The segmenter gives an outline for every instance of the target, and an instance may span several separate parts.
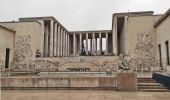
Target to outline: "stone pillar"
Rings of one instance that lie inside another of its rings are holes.
[[[106,33],[106,56],[108,53],[108,33]]]
[[[65,30],[65,56],[67,56],[67,32]]]
[[[48,49],[49,45],[48,47],[48,41],[49,33],[48,26],[45,26],[45,53],[44,51],[45,57],[48,57]]]
[[[99,33],[99,54],[101,54],[102,50],[102,40],[101,33]]]
[[[79,53],[81,56],[82,46],[82,35],[83,34],[79,33],[79,37],[80,35],[79,40],[79,44],[80,42],[79,47]]]
[[[63,56],[65,56],[65,31],[63,29]]]
[[[60,32],[60,26],[58,26],[58,46],[57,50],[58,52],[58,56],[60,56],[60,47],[61,49],[60,41],[61,37],[60,39],[60,34],[61,30]]]
[[[57,50],[57,44],[56,46],[57,42],[57,38],[56,40],[57,36],[57,31],[56,33],[57,28],[57,24],[55,22],[54,27],[54,56],[57,56],[57,52],[56,48]]]
[[[65,51],[65,56],[67,56],[67,32],[65,30],[65,50],[64,53]]]
[[[63,48],[63,29],[61,27],[61,41],[60,39],[61,43],[60,44],[61,46],[60,51],[61,49],[60,53],[61,51],[61,56],[63,56],[63,50],[62,52]]]
[[[92,53],[95,54],[95,33],[93,33],[92,42]]]
[[[117,17],[114,17],[113,20],[113,33],[112,34],[113,38],[112,36],[113,40],[113,53],[116,55],[118,55],[118,51],[117,42]]]
[[[93,52],[92,43],[93,39],[90,39],[90,49],[91,55]]]
[[[73,37],[73,54],[75,57],[76,53],[76,34],[74,32]]]
[[[88,55],[88,33],[86,33],[86,55]]]
[[[56,31],[55,29],[56,33],[56,56],[58,56],[58,26],[56,22]]]
[[[125,54],[128,55],[129,55],[129,49],[128,46],[129,48],[128,35],[128,29],[127,31],[128,27],[127,29],[128,20],[128,16],[125,16],[124,21],[124,29],[125,43]]]
[[[65,50],[64,53],[65,51],[65,56],[67,56],[67,32],[65,30]]]
[[[41,35],[40,44],[41,42],[40,46],[40,50],[39,50],[41,54],[40,56],[42,57],[45,56],[45,46],[44,48],[45,44],[45,39],[44,41],[45,37],[45,34],[44,29],[45,31],[44,26],[44,20],[42,20],[38,22],[42,23],[41,24],[41,28],[42,26],[41,31]]]
[[[50,22],[50,57],[54,56],[53,55],[53,29],[54,25],[53,27],[54,21],[52,19]]]
[[[95,53],[97,56],[97,38],[95,38]]]
[[[70,56],[70,35],[68,33],[68,56]]]

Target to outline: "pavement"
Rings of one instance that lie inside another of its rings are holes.
[[[95,90],[2,90],[1,100],[170,100],[170,92],[125,92],[113,91]]]

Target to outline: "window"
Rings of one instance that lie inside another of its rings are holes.
[[[159,44],[158,47],[159,57],[160,67],[162,67],[162,62],[161,49],[161,44]]]
[[[10,53],[10,49],[8,48],[7,47],[6,52],[5,64],[5,68],[9,68],[9,63]]]
[[[166,53],[166,57],[167,65],[170,65],[169,54],[169,42],[167,41],[166,40],[165,45],[166,49],[165,47]]]

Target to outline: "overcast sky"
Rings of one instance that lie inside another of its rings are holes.
[[[49,16],[53,16],[64,26],[70,31],[92,30],[100,30],[111,29],[112,19],[112,14],[117,12],[140,11],[147,11],[145,10],[153,11],[156,13],[154,14],[159,14],[163,13],[170,8],[170,0],[0,0],[0,21],[8,21],[17,20],[18,18],[25,17],[32,17]]]

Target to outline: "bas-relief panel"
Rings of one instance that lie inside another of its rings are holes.
[[[141,33],[138,33],[137,38],[137,42],[135,47],[134,54],[136,56],[129,58],[131,57],[126,57],[122,59],[119,58],[119,59],[103,61],[101,65],[98,66],[101,66],[101,70],[109,70],[116,71],[123,67],[126,67],[130,69],[130,70],[137,71],[141,71],[141,70],[145,71],[158,70],[158,62],[155,58],[154,53],[154,48],[152,38],[152,36],[150,32],[145,32]]]
[[[33,53],[31,49],[31,44],[30,46],[31,40],[31,36],[29,35],[23,35],[18,37],[18,41],[16,43],[16,47],[14,55],[14,59],[13,68],[16,69],[30,69],[28,68],[29,66],[29,62],[30,64]]]
[[[31,67],[35,70],[49,70],[58,71],[58,68],[59,62],[57,61],[43,60],[36,60],[32,61],[30,65],[31,65]]]
[[[132,63],[135,68],[136,69],[140,69],[148,71],[153,70],[155,70],[158,66],[158,62],[155,58],[154,53],[154,48],[152,38],[152,36],[150,32],[144,32],[142,33],[138,33],[137,38],[137,42],[134,53],[135,55],[133,59],[132,57]]]
[[[33,55],[33,51],[31,49],[31,36],[29,35],[21,35],[23,36],[19,36],[18,41],[16,43],[16,49],[14,55],[14,60],[12,65],[12,69],[17,70],[17,69],[22,70],[40,70],[38,69],[45,70],[45,69],[48,70],[50,69],[57,70],[56,66],[58,66],[59,62],[52,61],[46,60],[32,60]]]

